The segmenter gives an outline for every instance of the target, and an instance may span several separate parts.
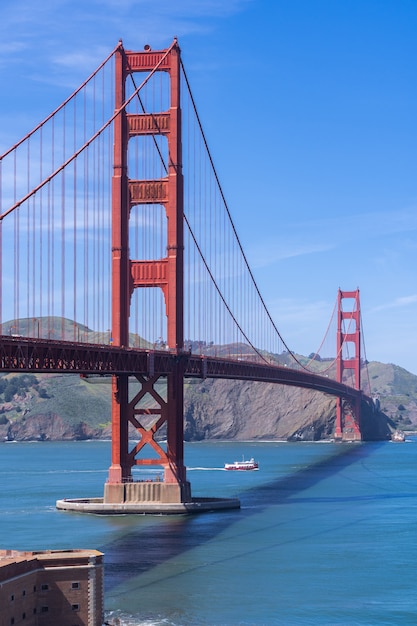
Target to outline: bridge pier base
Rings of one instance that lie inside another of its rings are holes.
[[[181,485],[176,484],[149,482],[132,482],[130,483],[105,483],[104,498],[64,499],[56,501],[56,508],[60,510],[106,515],[146,514],[151,515],[194,514],[221,510],[240,509],[240,501],[236,498],[191,498],[191,489],[189,481]]]
[[[103,498],[86,498],[84,499],[65,499],[56,501],[56,508],[60,510],[84,513],[107,515],[125,515],[129,514],[144,515],[173,515],[184,514],[188,515],[221,510],[240,509],[240,502],[238,499],[210,498],[194,498],[189,502],[181,502],[167,503],[145,501],[139,502],[104,503]]]
[[[191,486],[189,482],[179,483],[172,483],[152,481],[131,481],[133,482],[106,483],[104,487],[104,498],[61,499],[56,502],[56,508],[60,510],[107,515],[146,514],[151,515],[194,514],[219,510],[240,509],[240,501],[236,498],[196,498],[191,496]]]
[[[183,484],[159,482],[130,482],[116,484],[106,483],[104,489],[104,504],[142,503],[169,504],[179,504],[192,502],[191,491],[191,486],[189,482]]]

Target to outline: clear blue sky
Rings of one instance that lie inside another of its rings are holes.
[[[141,50],[148,42],[154,49],[167,47],[177,35],[185,66],[222,186],[245,250],[265,300],[287,344],[297,352],[308,354],[317,348],[326,329],[339,287],[345,290],[360,288],[367,359],[399,364],[417,375],[417,236],[417,44],[417,4],[416,0],[91,0],[2,0],[0,7],[0,149],[6,149],[61,103],[122,39],[125,48]]]

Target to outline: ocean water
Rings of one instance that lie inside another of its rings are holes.
[[[187,443],[185,457],[194,496],[238,496],[242,509],[191,516],[98,516],[56,511],[55,500],[65,497],[101,496],[110,460],[109,442],[27,443],[0,443],[0,548],[31,549],[97,548],[105,554],[106,618],[120,617],[122,624],[154,626],[218,626],[309,625],[314,626],[417,625],[417,438],[402,443],[337,444],[329,443]],[[254,472],[224,472],[223,463],[243,458],[255,457],[261,468]]]

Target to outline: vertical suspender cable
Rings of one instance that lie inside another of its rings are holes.
[[[44,261],[43,256],[43,208],[42,203],[43,189],[39,189],[39,267],[39,308],[38,315],[41,320],[43,313],[43,290],[44,286],[43,281],[43,265]],[[40,180],[43,180],[42,162],[43,156],[43,126],[40,130]],[[41,322],[38,319],[38,330]]]
[[[27,244],[26,257],[26,273],[28,278],[26,292],[27,299],[26,306],[28,318],[31,314],[35,318],[35,282],[34,277],[36,265],[36,261],[34,249],[35,231],[35,211],[29,211],[30,202],[29,201],[26,210]],[[29,169],[30,161],[30,151],[28,147],[27,163],[27,189],[30,189]],[[28,138],[28,146],[30,141]],[[32,218],[32,225],[30,222]]]
[[[3,249],[3,220],[0,220],[0,314],[1,334],[4,334],[3,321],[4,319],[3,314],[4,314],[3,307]],[[1,158],[0,163],[0,215],[3,211],[3,161]]]
[[[53,295],[55,292],[55,272],[56,265],[55,252],[56,248],[55,239],[55,211],[53,210],[55,205],[55,177],[50,182],[50,194],[52,206],[51,219],[51,229],[52,233],[51,250],[51,260],[52,264],[51,271],[51,284],[50,288],[52,303],[51,307],[52,325],[52,330],[55,330],[54,318],[55,312],[55,300]],[[52,118],[51,139],[51,170],[55,171],[55,117]]]
[[[72,315],[73,321],[73,334],[74,332],[73,340],[76,341],[75,331],[77,320],[77,295],[76,291],[77,281],[77,174],[78,170],[77,165],[77,158],[74,162],[73,185],[73,221],[72,225],[73,233],[73,244],[72,248],[73,264],[73,270],[72,275],[73,285],[72,289],[73,293],[73,311]],[[73,116],[73,149],[75,153],[77,146],[77,126],[78,122],[77,117],[77,98],[74,99]]]
[[[18,271],[18,220],[19,214],[15,212],[14,219],[14,284],[13,288],[14,298],[14,307],[13,305],[14,313],[14,323],[15,325],[18,318],[18,295],[17,293],[19,280]],[[16,183],[17,177],[16,150],[13,155],[14,163],[14,202],[16,202]]]
[[[65,195],[66,191],[65,184],[65,168],[61,175],[61,242],[60,246],[61,252],[61,314],[61,339],[65,339],[65,269],[66,265],[65,244]],[[63,112],[63,125],[62,146],[62,150],[65,160],[66,150],[66,110],[64,107]]]

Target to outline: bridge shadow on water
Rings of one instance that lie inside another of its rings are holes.
[[[338,450],[327,457],[300,469],[290,475],[262,484],[238,494],[242,506],[241,510],[219,511],[189,516],[124,516],[110,519],[119,536],[111,542],[99,548],[105,555],[105,591],[109,592],[114,588],[148,571],[181,554],[200,546],[213,539],[233,524],[240,523],[245,518],[261,513],[270,506],[282,505],[289,499],[294,502],[294,497],[332,475],[342,471],[348,466],[362,461],[383,444],[374,443],[362,445],[349,445],[341,444]],[[340,494],[335,498],[322,498],[318,501],[356,501],[364,497]],[[301,499],[308,503],[309,497]]]

